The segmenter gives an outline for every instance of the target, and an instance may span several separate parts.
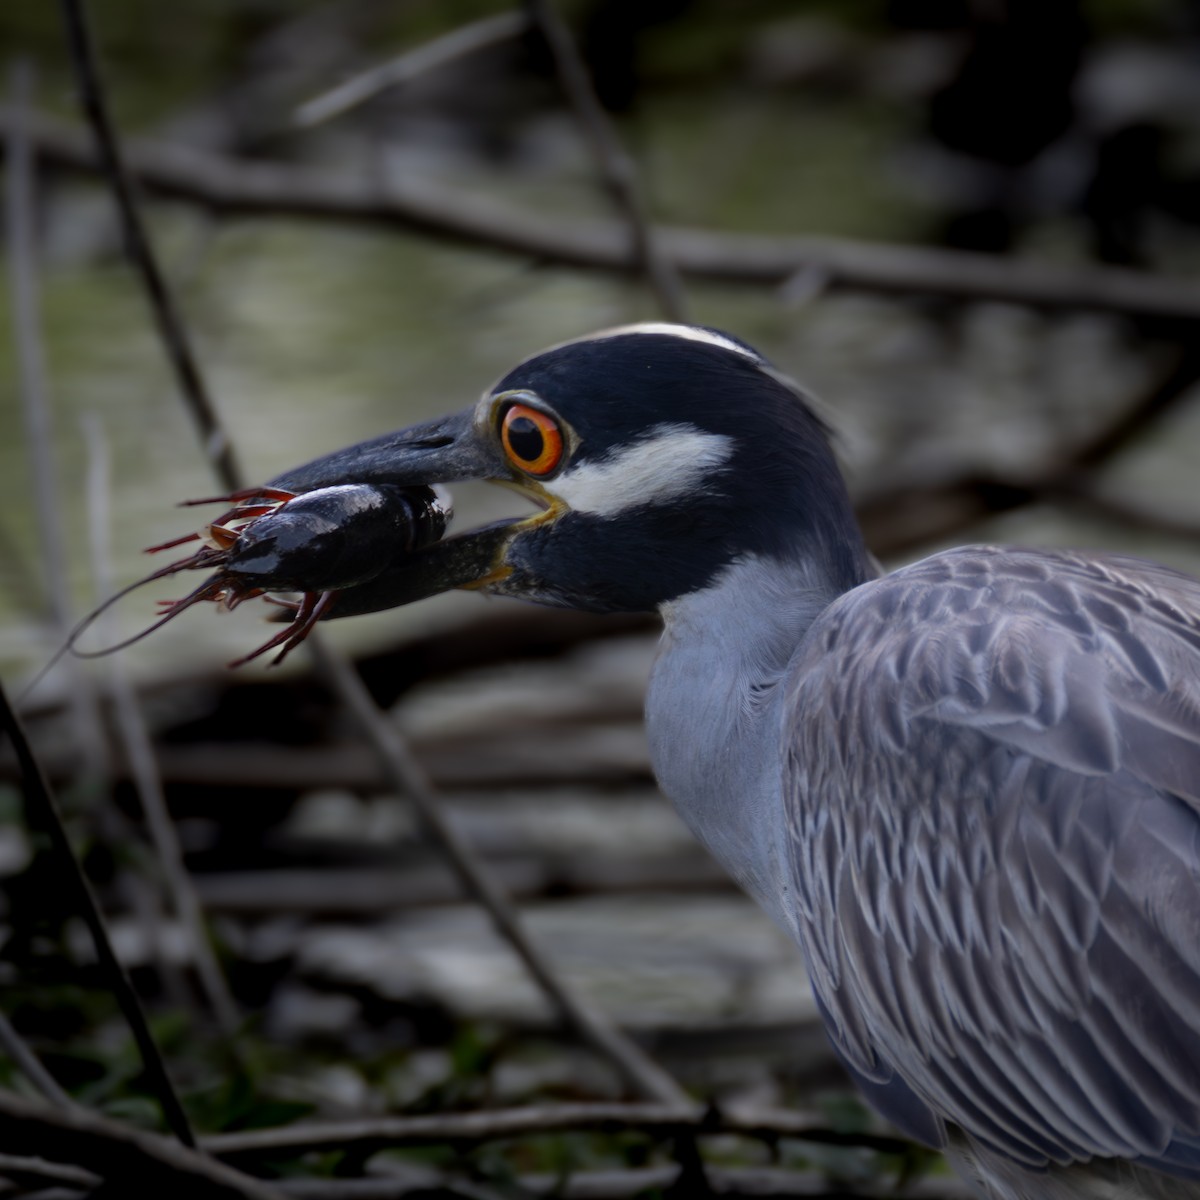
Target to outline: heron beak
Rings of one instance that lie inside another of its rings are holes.
[[[476,428],[473,409],[467,410],[362,442],[313,460],[270,481],[270,486],[297,492],[350,483],[382,483],[403,486],[414,486],[478,479],[505,473],[497,456]]]
[[[481,479],[510,483],[512,474],[491,442],[479,431],[472,408],[456,414],[385,435],[333,452],[271,479],[270,486],[299,493],[350,482],[413,486]],[[409,552],[397,553],[395,546],[380,546],[380,557],[395,559],[370,581],[341,591],[329,615],[337,618],[397,607],[456,588],[485,588],[510,573],[504,559],[510,543],[524,525],[547,518],[548,512],[498,521]]]

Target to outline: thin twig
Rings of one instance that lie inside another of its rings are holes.
[[[381,768],[392,786],[410,799],[428,830],[438,842],[465,889],[486,911],[500,934],[508,941],[565,1022],[616,1065],[627,1082],[642,1095],[667,1103],[688,1104],[688,1097],[681,1087],[626,1036],[581,999],[560,978],[528,936],[514,906],[444,816],[426,776],[408,748],[372,700],[358,675],[342,657],[332,653],[322,640],[309,639],[314,659],[337,695],[353,714],[379,759]]]
[[[540,747],[522,742],[503,748],[495,737],[457,739],[439,744],[416,740],[427,770],[440,788],[572,784],[590,782],[599,785],[650,782],[651,774],[644,742],[618,727],[592,738],[586,730],[564,729],[553,747]],[[326,746],[252,746],[223,743],[219,750],[212,744],[162,746],[158,752],[159,771],[169,784],[216,787],[243,786],[282,791],[323,787],[375,787],[380,776],[376,765],[362,757],[360,744],[348,743]],[[64,778],[72,763],[60,752],[48,752],[43,763],[52,780]],[[11,760],[0,750],[0,777],[11,772]]]
[[[18,1068],[49,1102],[64,1107],[74,1104],[72,1099],[60,1086],[3,1013],[0,1013],[0,1046]]]
[[[1185,400],[1200,374],[1200,351],[1180,346],[1161,375],[1124,409],[1110,418],[1078,445],[1061,450],[1048,465],[1022,476],[1002,476],[977,471],[928,486],[908,477],[896,478],[858,503],[857,513],[868,543],[877,554],[893,557],[929,542],[943,540],[978,521],[1042,500],[1069,499],[1101,510],[1105,499],[1087,481],[1138,437]],[[1159,531],[1172,536],[1190,537],[1191,524],[1168,518],[1159,524]],[[1143,524],[1149,521],[1149,514],[1143,514]]]
[[[1097,468],[1108,462],[1129,446],[1133,439],[1171,410],[1190,393],[1192,387],[1200,377],[1200,350],[1193,335],[1180,343],[1167,367],[1142,395],[1098,430],[1064,462],[1061,473],[1073,473]]]
[[[359,61],[360,26],[366,30],[373,10],[382,13],[381,0],[335,0],[316,6],[285,4],[278,9],[279,21],[252,36],[240,55],[243,67],[233,76],[223,72],[216,76],[214,89],[183,110],[179,125],[204,128],[206,145],[233,153],[246,152],[256,145],[273,144],[290,133],[294,105],[329,79],[349,72]]]
[[[632,240],[635,260],[651,286],[662,314],[670,321],[686,321],[685,301],[677,270],[662,248],[651,223],[633,160],[623,147],[610,119],[600,103],[587,70],[570,33],[551,0],[526,0],[527,6],[542,33],[553,59],[560,84],[581,126],[600,174],[615,203],[627,222]]]
[[[19,119],[9,145],[8,229],[18,347],[22,363],[22,390],[25,401],[43,552],[56,622],[64,632],[70,625],[65,548],[53,459],[45,368],[38,325],[37,282],[34,256],[32,161]],[[188,1144],[193,1140],[185,1115],[174,1092],[136,996],[112,950],[103,918],[72,850],[59,813],[5,696],[6,721],[31,809],[48,829],[64,873],[74,880],[96,951],[133,1033],[169,1126]],[[69,702],[85,751],[93,764],[105,760],[95,699],[89,681],[78,671]],[[18,69],[14,81],[18,116],[26,109],[30,80],[28,71]]]
[[[1144,533],[1167,536],[1189,542],[1194,546],[1200,543],[1200,521],[1194,518],[1183,518],[1160,507],[1154,509],[1122,498],[1085,481],[1075,481],[1068,479],[1060,482],[1050,493],[1050,498],[1059,501],[1105,521]]]
[[[171,361],[187,406],[201,435],[202,445],[221,482],[231,491],[238,487],[239,471],[233,448],[204,383],[174,299],[160,271],[135,198],[132,180],[126,169],[107,104],[99,61],[90,31],[84,0],[60,0],[67,30],[72,63],[80,91],[81,103],[94,135],[97,151],[120,212],[129,255],[136,263],[148,291],[153,316]]]
[[[34,478],[35,513],[39,530],[38,543],[50,596],[51,612],[60,642],[67,637],[72,625],[61,496],[54,457],[49,398],[39,316],[35,221],[35,182],[24,122],[19,119],[10,132],[9,185],[7,209],[15,332],[21,366],[21,391],[26,418],[29,459]],[[66,662],[71,676],[65,703],[76,735],[71,745],[71,778],[78,779],[81,758],[86,775],[109,778],[109,765],[99,701],[90,677],[75,659]],[[29,72],[18,68],[14,73],[14,106],[19,118],[28,111]],[[105,796],[97,809],[98,824],[110,845],[116,843],[112,828],[121,820]],[[119,886],[128,891],[136,912],[146,909],[147,889],[136,885],[129,887],[123,874]]]
[[[391,729],[357,677],[347,664],[314,637],[308,641],[343,704],[357,717],[380,758],[389,779],[409,793],[470,893],[487,909],[498,929],[510,942],[565,1021],[585,1040],[610,1058],[625,1077],[640,1093],[664,1102],[687,1103],[685,1091],[629,1039],[572,993],[526,936],[514,908],[440,814],[431,788],[396,731]],[[82,81],[97,138],[104,147],[103,161],[129,227],[142,228],[133,193],[123,181],[116,131],[105,115],[107,111],[80,0],[62,0],[71,23],[73,57]],[[174,350],[187,342],[150,243],[142,237],[132,258],[156,314],[158,330],[168,345],[172,366],[182,376],[185,368],[199,381],[199,367],[189,355],[185,362]],[[217,460],[229,474],[221,476],[232,491],[243,485],[232,456]],[[171,318],[159,310],[164,304]]]
[[[411,738],[429,775],[443,788],[595,783],[599,785],[652,781],[651,769],[644,739],[640,734],[640,714],[630,712],[629,719],[599,733],[584,727],[561,727],[553,747],[540,746],[532,739],[514,739],[507,733],[439,739]],[[214,747],[206,744],[164,746],[160,754],[161,771],[169,780],[204,786],[248,785],[285,790],[329,786],[375,786],[379,776],[375,765],[362,759],[358,745],[302,746],[279,748],[232,745],[214,757]]]
[[[33,514],[50,615],[56,642],[65,638],[72,627],[71,596],[61,496],[54,459],[52,421],[47,370],[40,328],[36,219],[36,182],[29,130],[32,71],[27,63],[17,62],[12,69],[13,123],[8,132],[6,162],[6,241],[15,346],[33,494]],[[86,774],[101,775],[106,768],[106,753],[96,698],[89,680],[78,664],[71,664],[71,685],[66,691],[66,705],[73,730],[76,763]]]
[[[44,1186],[48,1184],[70,1185],[88,1192],[94,1189],[100,1181],[96,1174],[65,1164],[49,1163],[42,1158],[0,1153],[0,1176],[14,1182]]]
[[[766,1141],[788,1138],[822,1145],[865,1148],[883,1154],[901,1154],[912,1148],[904,1139],[865,1133],[848,1133],[831,1129],[817,1117],[788,1110],[714,1114],[693,1106],[623,1103],[576,1103],[402,1117],[381,1117],[364,1120],[297,1124],[281,1128],[219,1134],[203,1139],[204,1148],[221,1158],[251,1155],[291,1155],[336,1148],[346,1151],[366,1151],[444,1143],[466,1146],[491,1141],[574,1132],[615,1133],[636,1132],[664,1140],[685,1133],[700,1135],[736,1135]]]
[[[35,504],[41,554],[59,641],[67,637],[72,626],[63,519],[51,431],[51,417],[38,310],[34,187],[31,158],[21,121],[11,131],[11,169],[9,177],[9,240],[17,343],[23,364],[21,388],[27,418],[29,458],[34,476]],[[110,776],[103,717],[93,681],[77,660],[67,659],[70,681],[65,702],[76,734],[71,753],[76,778],[81,757],[86,772],[95,777]],[[154,899],[145,886],[123,874],[118,884],[141,919],[155,916]],[[113,833],[121,819],[105,795],[97,810],[98,827],[110,845],[120,841]],[[14,87],[15,107],[19,115],[27,109],[28,72],[18,71]],[[165,969],[162,974],[170,989],[172,975]]]
[[[419,76],[461,60],[493,46],[516,39],[530,27],[530,19],[526,14],[514,11],[486,17],[462,26],[425,44],[357,74],[337,86],[306,102],[297,109],[293,123],[302,127],[312,127],[342,115],[385,91],[410,83]]]
[[[197,975],[230,1051],[243,1068],[247,1067],[239,1034],[242,1022],[209,939],[205,918],[195,887],[186,866],[176,828],[168,810],[152,741],[123,661],[115,655],[109,661],[108,682],[118,730],[131,777],[142,808],[175,911],[188,934]],[[113,592],[108,545],[110,478],[108,453],[98,421],[85,423],[85,438],[88,454],[86,495],[93,577],[101,600]]]
[[[88,928],[97,958],[111,985],[116,999],[135,1039],[146,1073],[157,1097],[167,1124],[181,1141],[192,1147],[195,1142],[189,1123],[171,1082],[164,1062],[151,1034],[138,998],[114,951],[100,908],[85,874],[72,848],[55,800],[43,777],[20,722],[0,684],[0,731],[8,734],[19,762],[24,791],[32,816],[48,835],[64,876],[76,893],[78,909]]]
[[[461,902],[461,890],[452,876],[440,864],[408,863],[403,868],[368,865],[341,868],[292,869],[272,866],[269,870],[220,872],[203,875],[195,883],[210,911],[262,916],[283,914],[376,915],[401,909],[426,908]],[[714,860],[706,856],[609,856],[581,853],[562,856],[525,856],[488,861],[488,870],[511,897],[538,898],[585,895],[638,894],[712,894],[736,891],[736,885]]]
[[[47,456],[52,441],[46,364],[38,327],[38,283],[33,251],[36,244],[33,160],[28,129],[28,104],[33,80],[28,62],[16,62],[10,72],[14,120],[8,131],[6,162],[6,245],[18,372],[31,464],[34,521],[48,588],[48,605],[58,630],[69,630],[72,624],[69,603],[67,559],[54,466]]]
[[[283,216],[406,229],[453,242],[508,252],[542,262],[627,274],[642,270],[623,223],[570,220],[513,208],[481,193],[410,176],[383,184],[354,174],[260,160],[241,160],[176,145],[141,141],[128,144],[129,168],[149,191],[232,216]],[[1200,295],[1192,283],[1125,268],[1065,265],[921,246],[858,242],[847,239],[740,234],[658,226],[662,247],[676,267],[691,279],[776,288],[806,269],[819,273],[829,288],[899,296],[927,295],[962,301],[994,301],[1050,310],[1098,311],[1170,323],[1200,321]],[[94,148],[68,124],[40,113],[31,127],[38,153],[55,165],[92,173],[99,169]],[[0,107],[0,129],[11,125],[12,111]]]
[[[281,1194],[265,1182],[250,1177],[201,1153],[156,1134],[132,1129],[75,1106],[65,1110],[0,1089],[0,1141],[7,1147],[19,1146],[25,1154],[82,1167],[125,1189],[119,1194],[184,1198],[227,1198],[231,1200],[281,1200]]]

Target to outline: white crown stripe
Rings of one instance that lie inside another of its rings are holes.
[[[627,335],[646,334],[670,336],[723,348],[759,363],[763,362],[758,354],[749,348],[715,331],[699,327],[660,322],[644,322],[609,328],[559,343],[548,349],[555,350],[572,345]]]

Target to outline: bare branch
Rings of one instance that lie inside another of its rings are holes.
[[[927,487],[910,478],[897,478],[859,503],[857,510],[868,543],[877,555],[894,556],[931,541],[943,539],[981,520],[1041,500],[1064,498],[1096,508],[1117,506],[1117,500],[1104,497],[1086,482],[1089,476],[1123,450],[1131,440],[1187,398],[1200,375],[1200,352],[1189,346],[1177,350],[1166,370],[1146,391],[1077,446],[1063,450],[1050,465],[1024,476],[1007,478],[975,472]],[[1186,537],[1190,535],[1191,523],[1167,519],[1159,523],[1160,532]]]
[[[159,333],[169,354],[189,410],[201,434],[203,448],[222,482],[232,491],[238,486],[239,471],[231,444],[197,366],[183,322],[161,272],[137,206],[132,180],[126,168],[109,113],[98,59],[90,31],[84,0],[60,0],[65,20],[74,72],[79,86],[82,106],[92,129],[99,158],[120,211],[128,253],[136,263],[151,299],[151,308]]]
[[[452,825],[445,819],[426,775],[399,736],[374,703],[358,675],[344,659],[330,652],[323,641],[310,639],[314,660],[341,700],[353,714],[377,756],[384,775],[395,789],[409,798],[468,894],[484,907],[500,935],[507,940],[567,1025],[614,1063],[628,1083],[641,1094],[666,1103],[687,1104],[688,1098],[683,1089],[628,1038],[565,984],[527,934],[513,904],[483,867]]]
[[[58,636],[65,639],[71,627],[69,592],[63,517],[52,443],[50,405],[39,323],[34,202],[35,181],[24,124],[20,119],[10,132],[7,215],[16,339],[22,364],[21,389],[28,431],[29,457],[34,477],[35,507],[43,562]],[[75,731],[70,774],[78,776],[81,749],[84,770],[98,776],[108,774],[108,758],[99,703],[92,681],[76,660],[68,660],[71,677],[66,703]],[[30,80],[28,70],[14,71],[15,110],[19,118],[26,109]],[[58,1102],[65,1098],[43,1071],[37,1081],[42,1091]],[[98,812],[101,827],[110,831],[117,814],[103,801]],[[140,903],[146,889],[134,888],[134,901]],[[36,1060],[24,1064],[27,1073],[36,1069]]]
[[[99,961],[137,1044],[148,1078],[157,1096],[167,1123],[179,1139],[188,1146],[196,1144],[188,1120],[175,1092],[137,996],[113,949],[104,919],[89,882],[72,848],[55,800],[44,779],[17,717],[0,685],[0,730],[9,735],[19,763],[26,800],[32,815],[48,835],[64,876],[75,892],[78,909],[87,926]]]
[[[281,1200],[281,1193],[262,1181],[251,1178],[222,1163],[161,1136],[125,1127],[75,1106],[65,1110],[0,1089],[0,1142],[7,1146],[19,1146],[25,1154],[86,1169],[111,1182],[125,1186],[127,1194],[220,1200]]]
[[[314,636],[308,644],[341,701],[357,719],[378,754],[387,778],[400,790],[408,793],[471,895],[486,908],[502,935],[507,938],[559,1013],[580,1036],[611,1059],[625,1078],[643,1094],[662,1101],[686,1104],[687,1096],[675,1081],[611,1023],[573,994],[527,937],[512,904],[486,873],[440,813],[432,791],[397,732],[389,726],[353,670]],[[164,276],[160,273],[150,242],[140,235],[141,222],[134,196],[123,173],[115,129],[108,119],[94,55],[87,32],[81,0],[61,0],[68,15],[74,60],[110,182],[130,229],[139,231],[134,262],[156,316],[156,322],[186,396],[205,395],[196,361],[177,352],[188,345]],[[211,457],[232,491],[243,485],[231,453]],[[226,453],[232,449],[226,440],[222,443]]]
[[[1065,480],[1054,490],[1054,497],[1103,519],[1142,532],[1173,537],[1196,544],[1200,542],[1200,523],[1194,519],[1181,518],[1174,513],[1129,501],[1082,481]]]
[[[200,876],[195,883],[206,906],[215,912],[261,915],[273,914],[376,915],[399,910],[460,903],[462,894],[453,877],[438,864],[407,865],[402,872],[390,867],[291,869],[274,867],[269,870],[213,873]],[[685,857],[633,856],[629,859],[582,854],[548,860],[541,856],[488,862],[488,871],[511,897],[525,899],[567,895],[692,893],[708,895],[737,889],[730,878],[710,857],[701,854]]]
[[[1200,350],[1192,337],[1174,351],[1172,360],[1160,377],[1126,409],[1094,433],[1086,443],[1076,449],[1065,459],[1060,473],[1077,472],[1098,467],[1109,461],[1127,447],[1133,439],[1184,399],[1200,377]]]
[[[549,747],[525,740],[515,740],[505,734],[446,740],[415,739],[413,743],[428,774],[443,787],[551,784],[586,780],[598,783],[626,783],[632,780],[651,781],[651,770],[644,738],[632,712],[629,725],[601,730],[565,727],[556,732],[555,744]],[[378,767],[362,759],[360,746],[289,747],[281,754],[258,747],[229,747],[228,757],[213,756],[211,746],[164,746],[160,756],[161,769],[169,779],[211,785],[242,780],[248,785],[272,787],[354,786],[375,787],[379,778]]]
[[[99,1182],[98,1177],[92,1173],[69,1165],[50,1163],[40,1158],[0,1153],[0,1176],[11,1181],[43,1185],[53,1183],[83,1189],[94,1189]]]
[[[15,81],[17,122],[10,137],[9,164],[8,230],[18,348],[22,363],[22,379],[37,494],[36,507],[54,615],[61,628],[70,628],[65,549],[50,447],[49,413],[44,368],[37,325],[36,275],[33,259],[33,207],[31,158],[22,118],[29,81],[21,72]],[[80,866],[73,853],[55,803],[38,770],[16,718],[4,696],[5,723],[19,761],[29,806],[47,826],[62,867],[77,886],[83,911],[99,959],[113,983],[114,992],[131,1027],[167,1119],[182,1140],[192,1143],[192,1134],[152,1038],[136,996],[112,950],[102,916]],[[21,1066],[49,1097],[59,1104],[68,1099],[36,1061],[21,1060]],[[99,738],[88,733],[96,724],[79,711],[88,696],[86,687],[72,688],[72,708],[87,740],[99,744]],[[7,1039],[11,1053],[20,1057],[20,1044]]]
[[[19,61],[12,69],[14,123],[7,132],[5,220],[13,328],[33,494],[33,513],[52,626],[57,640],[65,639],[72,626],[70,584],[61,497],[55,460],[48,376],[41,334],[36,221],[36,183],[29,131],[32,69]],[[100,776],[106,767],[105,744],[93,687],[77,663],[70,664],[72,683],[65,698],[75,737],[75,769]]]
[[[118,731],[130,773],[157,854],[174,910],[188,934],[197,974],[231,1054],[245,1067],[239,1036],[241,1020],[210,941],[199,898],[186,867],[178,835],[166,803],[153,745],[124,663],[115,655],[108,662],[108,684]],[[90,421],[85,426],[88,461],[86,491],[92,570],[100,600],[113,593],[108,546],[110,478],[107,449],[98,422]]]
[[[789,1110],[717,1113],[706,1112],[694,1105],[607,1103],[579,1103],[403,1117],[382,1117],[366,1120],[298,1124],[282,1128],[213,1135],[202,1140],[204,1148],[222,1158],[270,1154],[297,1154],[335,1148],[362,1152],[443,1143],[467,1146],[489,1141],[572,1132],[617,1133],[636,1132],[663,1139],[682,1135],[735,1135],[767,1141],[789,1138],[822,1145],[859,1147],[886,1154],[904,1154],[912,1144],[896,1137],[832,1130],[817,1117]]]
[[[563,729],[551,747],[522,742],[504,746],[501,738],[463,739],[437,745],[417,741],[421,760],[439,787],[466,787],[590,782],[616,784],[650,780],[650,768],[644,742],[618,728],[595,735],[587,729]],[[224,744],[215,756],[213,747],[205,744],[163,746],[157,754],[158,769],[167,783],[217,787],[240,786],[290,790],[327,786],[372,788],[379,784],[379,767],[363,758],[361,744],[278,748]],[[48,753],[43,762],[48,775],[55,780],[68,777],[71,763],[60,754]],[[0,778],[11,777],[13,764],[10,756],[0,747]]]
[[[543,35],[552,55],[560,84],[579,121],[604,183],[626,221],[632,238],[634,257],[651,286],[663,315],[670,321],[686,321],[685,304],[678,274],[670,259],[663,252],[651,224],[633,160],[623,147],[609,118],[600,103],[585,65],[566,26],[551,0],[525,0]]]
[[[181,967],[167,951],[164,933],[167,916],[156,882],[135,871],[122,871],[116,878],[117,892],[145,934],[158,977],[168,1002],[183,1011],[191,1005],[191,993]],[[107,545],[109,514],[108,459],[100,431],[99,418],[87,415],[82,423],[87,447],[86,512],[95,604],[100,605],[115,592]],[[136,836],[129,820],[109,801],[99,809],[100,828],[105,841],[114,847]],[[113,788],[120,781],[121,767],[125,766],[135,792],[140,786],[128,751],[123,762],[114,762],[109,781]],[[107,644],[112,641],[106,631],[115,627],[113,613],[101,612],[97,619],[98,632]],[[118,709],[110,681],[105,694],[110,713]],[[54,759],[43,751],[42,768],[53,778]],[[114,660],[110,660],[109,681],[123,668]]]
[[[39,329],[37,268],[33,257],[36,243],[33,160],[30,146],[28,97],[31,89],[31,70],[28,63],[18,62],[11,71],[13,121],[7,132],[6,173],[6,245],[16,353],[32,470],[33,512],[42,559],[45,566],[50,611],[59,630],[69,630],[72,624],[68,597],[66,556],[55,468],[49,457],[53,441],[48,400],[47,371]]]
[[[455,29],[436,39],[358,74],[332,89],[304,103],[295,113],[295,124],[302,127],[312,127],[342,115],[385,91],[407,84],[422,75],[496,45],[515,39],[530,27],[530,19],[523,13],[514,11],[480,19]]]
[[[240,160],[170,145],[134,141],[126,153],[130,169],[148,190],[230,215],[257,216],[276,215],[403,228],[456,242],[506,251],[550,263],[618,273],[635,273],[641,268],[620,223],[572,221],[506,207],[479,193],[410,177],[384,185],[375,178],[256,160]],[[1146,272],[1110,267],[1075,267],[934,248],[816,237],[780,237],[659,227],[663,250],[680,271],[694,279],[777,288],[802,272],[813,272],[831,288],[900,296],[928,295],[963,301],[999,301],[1041,309],[1097,311],[1168,322],[1200,322],[1200,295],[1191,281],[1165,279]],[[85,139],[66,124],[40,114],[31,126],[36,148],[47,161],[77,170],[96,172],[97,158]],[[11,125],[12,111],[0,108],[0,129]]]
[[[3,1013],[0,1013],[0,1046],[18,1068],[46,1099],[57,1106],[68,1107],[73,1104],[71,1098],[59,1085]]]

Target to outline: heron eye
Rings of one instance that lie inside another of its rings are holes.
[[[501,430],[501,438],[504,449],[510,461],[525,473],[536,476],[548,476],[560,465],[564,452],[564,442],[560,427],[552,417],[527,405],[514,404],[504,413]]]

